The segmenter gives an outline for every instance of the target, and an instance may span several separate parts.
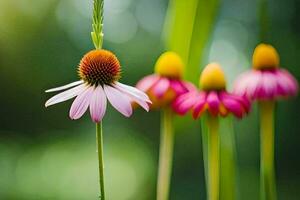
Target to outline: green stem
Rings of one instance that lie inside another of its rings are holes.
[[[277,200],[276,193],[275,175],[274,162],[274,111],[275,103],[272,101],[262,101],[259,103],[260,115],[260,121],[261,153],[260,170],[261,176],[260,174],[261,184],[261,200]]]
[[[103,30],[103,15],[104,11],[103,10],[104,4],[104,0],[94,0],[93,15],[93,21],[92,26],[93,30],[91,33],[92,40],[96,49],[100,49],[102,48],[103,40],[103,35],[104,37]]]
[[[208,137],[208,168],[208,177],[207,175],[208,181],[208,200],[219,200],[219,188],[220,160],[220,145],[219,124],[218,117],[208,116],[207,120],[207,124],[209,132]]]
[[[238,185],[236,184],[237,180],[238,169],[236,165],[236,151],[235,134],[233,124],[233,120],[232,116],[227,116],[227,117],[220,120],[220,163],[221,161],[220,168],[220,200],[233,200],[237,199],[237,187]]]
[[[98,123],[96,123],[96,134],[97,150],[98,154],[99,170],[99,183],[101,195],[100,196],[100,200],[105,200],[104,180],[104,170],[103,153],[103,139],[102,126],[102,122]]]
[[[157,187],[157,200],[165,200],[169,199],[169,192],[171,176],[172,168],[173,149],[174,143],[174,135],[172,123],[172,119],[173,115],[171,110],[169,109],[165,109],[162,111],[161,126],[161,138],[160,143],[159,164],[158,174]]]

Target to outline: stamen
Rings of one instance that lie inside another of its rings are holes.
[[[160,75],[170,78],[175,78],[177,79],[182,77],[183,76],[184,66],[183,62],[179,55],[174,52],[166,52],[162,54],[157,61],[155,67],[155,72]]]
[[[265,44],[259,44],[255,49],[253,55],[252,61],[253,63],[253,68],[258,70],[269,69],[277,68],[279,65],[279,56],[276,50],[273,46]]]
[[[117,58],[112,52],[105,50],[100,49],[102,50],[93,50],[84,55],[84,56],[81,61],[78,69],[80,78],[86,82],[91,85],[108,85],[114,83],[114,82],[119,80],[120,76],[121,70],[120,64]]]
[[[211,63],[207,65],[203,71],[200,77],[200,82],[199,80],[200,87],[204,90],[208,90],[206,91],[213,90],[221,90],[225,89],[226,85],[226,83],[224,73],[219,64],[215,63]]]

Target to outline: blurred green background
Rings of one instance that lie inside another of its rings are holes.
[[[96,199],[98,194],[98,175],[94,125],[87,114],[80,120],[72,121],[67,117],[71,101],[45,109],[43,104],[51,95],[43,93],[45,89],[65,84],[77,80],[76,68],[83,54],[93,48],[90,36],[91,26],[92,0],[0,0],[0,112],[0,200],[33,200],[37,199],[78,200]],[[159,138],[159,112],[147,113],[141,110],[136,110],[132,118],[127,119],[110,107],[104,119],[104,146],[105,172],[108,200],[154,200],[155,196]],[[121,61],[123,72],[121,82],[133,85],[142,77],[153,72],[153,66],[157,58],[165,49],[161,36],[168,4],[168,0],[106,0],[105,5],[104,34],[105,33],[104,47],[116,53]],[[230,86],[237,75],[251,66],[251,54],[258,41],[259,30],[257,1],[224,0],[219,11],[216,25],[205,49],[203,64],[212,61],[218,61],[223,67]],[[276,164],[279,199],[295,200],[300,198],[300,133],[300,99],[296,98],[278,103],[276,119]],[[175,148],[174,167],[172,179],[171,200],[182,200],[205,199],[205,191],[201,141],[199,122],[189,118],[189,123],[182,124],[177,130]],[[271,26],[269,40],[278,50],[281,56],[281,65],[286,68],[300,80],[299,56],[300,52],[300,29],[299,22],[300,2],[296,0],[277,1],[271,0],[269,4]],[[248,118],[235,122],[238,156],[238,177],[239,199],[246,200],[259,199],[259,138],[256,105],[253,110]]]

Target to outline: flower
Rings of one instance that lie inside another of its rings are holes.
[[[227,116],[230,113],[234,114],[236,117],[241,118],[250,111],[250,103],[247,98],[240,96],[228,93],[225,88],[226,84],[225,77],[223,72],[220,66],[216,63],[211,63],[205,67],[200,77],[200,81],[201,91],[195,90],[181,95],[173,102],[172,107],[178,114],[183,115],[192,110],[193,118],[195,119],[199,118],[206,110],[213,116],[217,116],[219,115],[223,117]]]
[[[272,100],[285,97],[292,96],[296,95],[298,90],[298,84],[296,80],[287,70],[279,68],[279,56],[276,50],[273,46],[265,44],[259,44],[255,49],[253,55],[253,69],[240,75],[235,82],[234,87],[234,93],[240,95],[244,95],[253,100],[257,99],[260,100]]]
[[[101,121],[105,113],[108,100],[114,108],[127,117],[129,117],[132,113],[132,109],[131,102],[136,102],[146,110],[149,111],[149,105],[151,102],[145,93],[133,87],[117,82],[120,78],[121,69],[120,64],[116,56],[112,52],[105,50],[93,50],[84,55],[79,65],[78,72],[81,80],[59,87],[47,90],[46,92],[54,92],[63,90],[67,90],[50,98],[45,104],[46,107],[68,100],[72,98],[76,97],[72,104],[69,114],[71,119],[79,119],[86,111],[89,106],[92,120],[97,123]]]
[[[173,52],[164,52],[159,58],[156,63],[155,68],[155,74],[148,75],[139,81],[136,86],[139,89],[147,93],[149,96],[152,102],[151,108],[158,108],[163,107],[168,105],[179,95],[185,93],[190,90],[194,86],[182,80],[183,73],[184,69],[184,65],[179,55]]]

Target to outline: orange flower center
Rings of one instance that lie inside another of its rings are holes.
[[[114,82],[119,80],[121,72],[121,69],[120,64],[117,58],[112,52],[105,50],[100,49],[102,50],[93,50],[84,55],[80,62],[79,67],[78,69],[80,78],[86,82],[91,85],[102,85],[106,84],[108,85],[113,83]]]

